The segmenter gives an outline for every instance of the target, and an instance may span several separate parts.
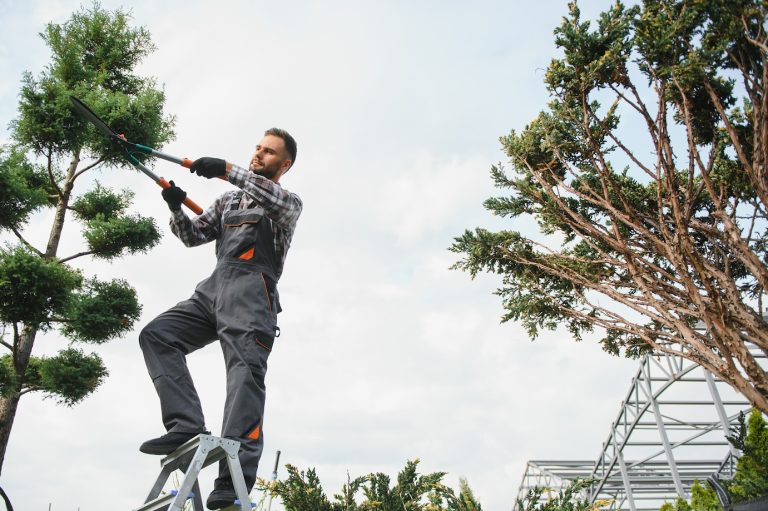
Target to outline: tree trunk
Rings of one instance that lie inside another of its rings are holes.
[[[24,374],[28,365],[37,331],[37,327],[25,327],[22,332],[15,346],[15,350],[13,358],[13,365],[15,373],[19,375],[13,392],[6,396],[0,398],[0,475],[1,473],[9,439],[21,395]]]
[[[67,178],[62,188],[59,203],[58,203],[55,217],[49,238],[44,257],[49,258],[55,257],[58,249],[65,220],[68,205],[74,185],[75,172],[79,163],[79,156],[77,152],[70,163],[67,173]]]
[[[32,352],[37,331],[37,325],[31,326],[24,325],[20,335],[14,340],[13,361],[13,367],[16,377],[16,384],[13,392],[6,396],[0,398],[0,472],[1,474],[13,424],[18,407],[24,382],[24,377]],[[79,163],[79,156],[77,152],[71,161],[67,171],[67,175],[57,207],[46,250],[43,257],[50,259],[55,258],[61,238],[68,205],[74,185],[75,172]]]

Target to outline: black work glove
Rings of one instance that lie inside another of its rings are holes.
[[[212,178],[226,175],[226,161],[219,158],[207,157],[203,157],[194,161],[190,167],[190,171],[202,177]]]
[[[181,206],[187,195],[185,191],[175,185],[174,181],[170,180],[170,188],[164,188],[161,193],[163,198],[167,203],[171,211],[176,211],[180,210]]]

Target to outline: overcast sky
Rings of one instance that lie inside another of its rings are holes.
[[[281,461],[305,469],[315,467],[329,497],[339,491],[346,478],[380,470],[394,477],[408,459],[420,458],[422,472],[445,471],[450,487],[464,476],[487,511],[510,509],[528,459],[595,459],[638,364],[605,355],[594,342],[574,343],[565,332],[546,333],[532,343],[518,324],[500,324],[501,302],[492,294],[501,281],[490,275],[475,279],[448,268],[457,258],[447,250],[455,236],[474,226],[534,231],[536,226],[494,219],[481,204],[496,192],[489,177],[490,165],[504,160],[498,137],[524,127],[545,105],[544,70],[555,53],[552,32],[567,11],[565,0],[516,1],[222,1],[106,2],[103,7],[132,9],[135,24],[148,28],[158,49],[139,67],[142,74],[155,77],[167,94],[166,112],[177,116],[177,138],[164,150],[185,157],[216,156],[245,165],[264,130],[275,125],[292,131],[299,144],[297,163],[280,183],[301,196],[305,205],[279,287],[284,310],[279,321],[283,333],[271,354],[264,430],[266,444],[259,475],[269,478],[276,450],[283,451]],[[141,504],[157,474],[159,458],[138,453],[140,442],[163,433],[157,400],[137,344],[137,331],[156,315],[188,296],[214,266],[213,245],[187,249],[169,233],[167,209],[155,184],[134,172],[107,170],[91,178],[137,193],[133,211],[156,218],[165,236],[153,251],[109,263],[76,259],[88,275],[130,280],[143,304],[143,317],[126,337],[95,348],[112,373],[104,385],[81,404],[70,409],[33,395],[22,398],[0,482],[19,510],[83,511],[133,508]],[[48,21],[64,22],[80,4],[75,1],[0,0],[0,140],[8,141],[7,123],[15,117],[21,76],[25,69],[37,75],[48,62],[49,52],[38,35]],[[224,385],[223,361],[216,343],[188,358],[211,430],[220,432]],[[200,204],[207,205],[231,185],[190,176],[183,168],[159,161],[154,170],[182,186]],[[51,217],[38,216],[24,233],[38,245],[46,241]],[[66,226],[60,256],[75,253],[83,247],[76,224]],[[53,354],[67,342],[53,334],[37,338],[36,354]],[[609,0],[584,2],[583,13],[590,16],[611,4]],[[202,477],[203,492],[210,490],[210,468]]]

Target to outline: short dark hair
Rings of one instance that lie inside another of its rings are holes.
[[[297,145],[295,139],[286,131],[282,129],[273,127],[265,131],[264,136],[270,135],[278,137],[282,139],[288,152],[291,159],[291,165],[296,162],[297,149]]]

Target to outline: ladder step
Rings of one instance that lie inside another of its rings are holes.
[[[167,509],[171,502],[178,493],[178,490],[171,490],[170,493],[161,496],[151,501],[146,503],[141,507],[133,511],[164,511]],[[195,496],[194,492],[190,492],[188,499],[194,498]]]
[[[171,494],[166,494],[146,503],[142,506],[133,511],[166,511],[169,506],[175,495]]]
[[[185,503],[182,495],[187,492],[187,500],[192,499],[194,511],[203,511],[197,480],[199,472],[205,467],[222,460],[226,460],[236,493],[246,504],[241,507],[238,500],[221,511],[251,511],[253,505],[250,501],[238,458],[240,443],[235,440],[202,434],[191,439],[171,454],[161,460],[161,471],[144,505],[133,511],[181,511]],[[185,474],[180,488],[183,494],[178,495],[179,491],[174,490],[164,495],[159,495],[170,474],[178,469]]]
[[[205,449],[207,453],[203,467],[206,467],[227,457],[227,449],[234,449],[235,453],[239,447],[239,442],[224,438],[201,434],[193,438],[178,448],[171,454],[161,460],[161,467],[167,467],[173,470],[179,469],[189,462],[199,448]]]

